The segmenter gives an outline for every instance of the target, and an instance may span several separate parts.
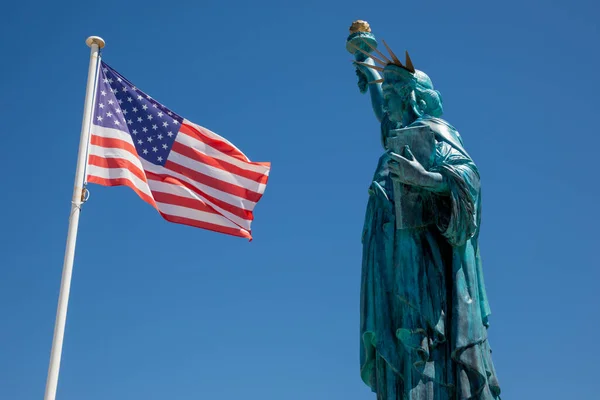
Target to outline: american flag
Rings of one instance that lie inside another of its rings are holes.
[[[99,71],[94,102],[87,167],[87,182],[108,186],[127,186],[134,190],[140,198],[157,209],[164,219],[169,221],[251,239],[251,223],[253,219],[253,209],[264,193],[270,169],[270,162],[252,162],[234,145],[219,135],[189,121],[162,105],[135,86],[103,61]]]

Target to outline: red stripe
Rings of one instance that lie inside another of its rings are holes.
[[[179,132],[186,134],[204,143],[225,154],[238,159],[247,163],[255,165],[270,166],[270,163],[266,162],[250,162],[245,155],[233,146],[227,142],[213,138],[203,133],[200,128],[183,123],[181,126]]]
[[[240,228],[232,228],[188,218],[169,215],[158,211],[164,219],[170,222],[196,227],[230,235],[252,239],[250,232]],[[118,178],[108,179],[97,177],[92,175],[88,177],[88,182],[98,184],[105,186],[128,186],[137,193],[140,198],[151,205],[158,210],[156,205],[153,200],[144,193],[138,190],[131,181],[125,178]]]
[[[105,158],[98,156],[94,155],[90,155],[89,158],[88,165],[92,165],[100,167],[109,169],[113,168],[118,169],[118,168],[127,169],[142,181],[147,183],[146,174],[141,170],[138,167],[128,160],[119,158]]]
[[[206,222],[188,218],[169,215],[163,213],[159,211],[163,218],[170,222],[182,224],[209,230],[217,232],[245,238],[252,239],[250,232],[240,228],[234,228],[226,227]]]
[[[209,145],[215,149],[221,152],[230,156],[241,160],[248,163],[247,157],[237,149],[228,143],[224,141],[218,140],[204,134],[198,128],[184,123],[181,126],[179,132],[186,134]]]
[[[177,172],[198,182],[212,187],[227,193],[250,200],[257,203],[262,196],[261,194],[233,184],[225,182],[187,167],[178,164],[168,160],[163,167]],[[128,160],[117,158],[104,158],[94,155],[90,155],[88,164],[106,168],[122,168],[130,170],[136,176],[140,179],[146,182],[146,174],[136,166]],[[102,142],[115,148],[121,148],[130,151],[126,148],[129,143],[116,139],[109,139],[97,137],[98,143]],[[136,157],[138,153],[133,153]],[[106,139],[104,141],[98,139]]]
[[[220,215],[214,209],[207,205],[203,201],[196,199],[194,199],[173,194],[156,191],[151,191],[155,201],[159,203],[164,203],[173,205],[180,206],[208,213]]]
[[[239,186],[226,182],[184,166],[169,160],[168,159],[164,166],[165,168],[179,173],[197,182],[214,188],[219,190],[251,201],[256,202],[261,198],[261,194]]]
[[[156,174],[148,171],[146,174],[149,180],[154,180],[185,187],[203,197],[209,202],[226,211],[240,218],[251,221],[253,220],[253,215],[251,211],[230,204],[207,194],[191,184],[168,175],[164,174]]]
[[[199,162],[246,178],[261,183],[266,183],[268,179],[268,175],[258,172],[247,170],[240,167],[217,158],[210,157],[190,147],[176,141],[173,145],[172,150],[182,155]]]
[[[107,179],[91,175],[87,177],[89,183],[94,183],[99,184],[105,186],[127,186],[131,188],[140,198],[155,208],[157,208],[156,204],[153,199],[146,194],[141,191],[135,186],[133,182],[126,178],[115,178]]]
[[[138,157],[138,154],[135,148],[131,143],[124,141],[120,139],[101,137],[101,136],[92,135],[91,137],[90,144],[106,148],[114,148],[121,149],[127,151],[136,157]]]

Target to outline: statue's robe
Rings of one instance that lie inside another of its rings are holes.
[[[439,194],[423,191],[421,206],[426,213],[422,224],[406,229],[396,229],[392,181],[388,169],[389,154],[385,152],[381,157],[371,185],[362,238],[363,248],[361,287],[360,359],[362,380],[377,393],[377,399],[392,400],[499,399],[500,389],[495,373],[487,337],[488,319],[490,311],[485,288],[478,245],[481,210],[480,177],[476,166],[465,150],[458,132],[442,119],[423,117],[410,126],[428,125],[436,134],[436,152],[432,170],[441,173],[449,186],[449,193]],[[388,133],[393,127],[386,115],[382,123],[382,135],[384,144]]]

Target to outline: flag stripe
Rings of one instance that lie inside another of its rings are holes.
[[[169,162],[177,164],[190,169],[206,176],[209,176],[221,182],[235,186],[245,188],[259,194],[265,191],[265,185],[229,172],[219,168],[214,167],[182,155],[173,150],[169,156]]]
[[[242,200],[224,193],[219,193],[221,198],[227,198],[228,201],[224,201],[202,190],[203,186],[191,180],[188,184],[183,184],[180,179],[176,179],[170,174],[156,174],[147,170],[144,179],[149,179],[148,184],[152,191],[156,190],[153,181],[158,181],[165,182],[169,180],[177,185],[186,186],[188,190],[192,190],[204,201],[211,205],[218,210],[226,213],[229,218],[237,222],[247,230],[249,227],[247,222],[253,219],[251,209],[254,205],[246,201],[239,205]],[[141,178],[143,168],[138,158],[129,151],[121,149],[124,147],[128,149],[128,144],[118,139],[109,139],[98,137],[98,140],[94,140],[94,143],[101,143],[108,146],[116,146],[109,148],[103,148],[99,146],[90,146],[90,164],[107,167],[108,161],[102,161],[94,156],[99,154],[103,154],[105,158],[120,158],[139,165],[140,171],[136,170],[137,176]],[[238,206],[229,203],[236,202]],[[150,165],[147,169],[153,169]],[[120,165],[118,162],[113,165]],[[180,176],[184,179],[183,175]]]
[[[203,183],[197,181],[177,171],[171,170],[167,170],[163,167],[157,166],[142,159],[141,161],[147,176],[152,173],[160,177],[160,181],[167,177],[172,177],[190,184],[198,190],[199,194],[203,193],[230,205],[242,209],[251,210],[255,207],[256,203],[247,199],[221,191]]]
[[[96,135],[92,133],[90,140],[90,146],[97,146],[107,148],[112,148],[119,149],[127,151],[132,154],[139,163],[137,152],[135,148],[131,142],[125,141],[121,139],[109,138]],[[104,154],[103,151],[97,151],[97,155],[101,156]]]
[[[156,208],[155,202],[152,197],[151,197],[145,193],[136,186],[131,179],[123,177],[113,178],[104,178],[100,176],[102,174],[97,171],[95,171],[94,175],[90,175],[88,178],[88,183],[94,183],[99,184],[105,186],[127,186],[133,190],[140,198],[149,204]]]
[[[201,141],[197,135],[186,133],[191,131],[186,128],[188,126],[184,124],[184,129],[177,134],[176,142],[185,146],[193,149],[213,158],[224,161],[228,163],[236,166],[242,169],[268,175],[269,169],[268,163],[260,163],[244,161],[226,154],[212,147],[208,144]]]
[[[238,148],[226,139],[206,128],[192,122],[186,119],[185,118],[182,126],[186,126],[186,128],[191,128],[191,133],[188,129],[189,134],[196,136],[200,138],[205,137],[209,138],[218,142],[224,142],[234,149],[233,151],[237,152],[243,160],[249,164],[257,166],[263,166],[270,170],[271,162],[253,162],[246,157]]]
[[[235,228],[240,229],[237,225],[218,214],[214,213],[209,213],[190,208],[184,206],[162,203],[158,203],[158,207],[161,213],[173,216],[187,218],[205,222],[230,228]]]
[[[147,176],[149,181],[150,186],[154,187],[156,183],[160,182],[165,183],[172,183],[173,186],[179,186],[193,192],[200,199],[204,201],[223,214],[228,215],[231,220],[240,220],[240,222],[244,228],[247,223],[253,219],[251,210],[237,207],[210,195],[197,188],[196,186],[184,180],[176,179],[171,176],[155,174],[151,172],[147,172]]]
[[[130,173],[127,169],[103,168],[95,166],[95,169],[87,182],[100,184],[106,186],[128,186],[141,198],[162,213],[176,217],[184,217],[190,219],[205,220],[213,224],[236,229],[237,225],[219,214],[214,210],[206,205],[200,200],[192,198],[183,198],[185,197],[162,192],[153,192],[154,199],[138,187],[144,182],[137,181],[133,175],[129,178],[125,177],[113,177],[119,174],[126,176]],[[186,207],[199,212],[203,212],[203,214],[185,211]],[[176,185],[167,185],[172,187],[170,191],[176,190]],[[185,207],[174,208],[171,206],[183,205]],[[205,215],[209,213],[214,215],[210,218]]]
[[[169,157],[169,161],[179,165],[183,166],[203,175],[208,176],[223,183],[245,188],[259,194],[264,192],[265,185],[232,173],[223,169],[214,167],[179,154],[174,148]],[[199,179],[198,181],[202,182],[203,180]]]
[[[205,178],[206,174],[194,174],[192,168],[182,167],[180,173],[168,168],[155,165],[139,158],[136,151],[127,135],[114,135],[119,138],[111,138],[110,133],[115,129],[95,127],[89,150],[89,182],[111,186],[124,185],[130,187],[144,200],[162,212],[161,204],[172,204],[177,205],[179,201],[191,208],[214,214],[219,214],[226,226],[233,223],[243,230],[249,231],[253,219],[252,210],[256,203],[238,195],[247,193],[243,187],[213,178],[207,182],[222,188],[229,186],[234,189],[234,193],[228,193],[195,180]],[[264,185],[244,179],[244,183],[250,183],[264,192]],[[193,165],[199,162],[182,157],[177,160]],[[254,199],[259,198],[260,194],[250,190]],[[188,216],[174,215],[178,217],[193,219]]]
[[[241,210],[253,208],[256,202],[252,199],[259,199],[261,194],[256,192],[251,192],[252,203],[244,199],[240,194],[246,193],[237,185],[228,185],[229,182],[224,182],[215,178],[211,181],[207,182],[200,181],[207,174],[198,174],[190,177],[195,179],[189,179],[187,181],[199,189],[199,193],[215,204],[243,218],[247,218],[244,213],[239,210],[235,210],[221,203],[225,202]],[[111,146],[100,149],[95,145],[90,146],[90,158],[94,155],[101,155],[107,158],[123,158],[134,164],[141,171],[136,171],[139,178],[143,174],[142,170],[146,169],[146,174],[151,171],[156,171],[157,180],[161,180],[170,175],[175,175],[171,172],[164,175],[165,169],[143,161],[140,163],[136,155],[131,150],[135,151],[135,148],[132,149],[130,144],[118,139],[109,139],[99,136],[94,135],[93,143],[105,146]],[[191,167],[199,165],[192,161],[182,157],[175,159]],[[191,175],[186,172],[194,168],[187,168],[182,171],[182,174],[176,174],[181,178]],[[254,186],[259,188],[262,193],[266,186],[257,184],[253,182]],[[227,194],[228,186],[232,189]]]
[[[240,186],[224,182],[212,176],[210,176],[183,165],[182,165],[169,160],[165,163],[165,168],[182,174],[189,177],[195,181],[223,192],[245,199],[249,200],[255,203],[260,199],[261,194]]]
[[[258,172],[242,168],[236,165],[217,157],[212,157],[203,153],[200,151],[183,144],[176,140],[173,145],[172,150],[183,156],[198,162],[220,169],[247,179],[252,180],[258,183],[265,184],[269,176],[262,172]]]
[[[160,208],[161,203],[173,205],[178,205],[199,211],[212,214],[219,215],[217,212],[201,200],[194,198],[183,196],[176,195],[171,193],[153,190],[153,196],[159,207]],[[168,185],[174,187],[174,185]]]
[[[133,190],[138,196],[158,210],[161,215],[168,221],[197,227],[241,237],[251,238],[249,231],[238,227],[234,224],[227,223],[228,221],[222,217],[218,221],[208,222],[198,219],[200,215],[193,215],[185,210],[188,208],[182,207],[181,210],[175,209],[170,209],[168,204],[164,204],[158,203],[154,206],[154,200],[141,191],[127,178],[115,178],[107,179],[96,176],[90,176],[87,182],[99,184],[105,186],[127,186]],[[165,208],[167,212],[161,211]],[[215,216],[219,217],[217,213]]]
[[[195,227],[209,230],[217,232],[245,238],[252,239],[250,232],[240,228],[231,228],[209,223],[194,219],[170,215],[161,213],[164,219],[171,222]]]
[[[149,199],[145,198],[143,199],[148,202],[153,206],[155,205],[152,194],[147,182],[143,180],[141,180],[128,169],[120,168],[108,168],[91,164],[88,163],[88,182],[90,177],[96,177],[109,180],[114,179],[120,180],[123,179],[130,181],[131,185],[127,184],[126,186],[130,186],[131,188],[144,194]],[[118,186],[116,185],[105,185],[108,186]]]
[[[135,164],[128,160],[122,158],[102,157],[94,155],[89,156],[88,164],[108,169],[116,169],[128,170],[132,174],[142,181],[147,184],[146,176],[143,171],[138,168]]]
[[[131,135],[118,129],[102,127],[103,126],[92,125],[91,134],[101,137],[112,139],[119,139],[124,141],[133,145],[133,141]]]
[[[229,142],[221,138],[215,138],[210,131],[204,129],[186,120],[181,126],[179,131],[195,138],[217,150],[225,154],[243,161],[245,162],[249,162],[248,158],[238,149]]]
[[[221,203],[213,204],[210,197],[206,198],[200,194],[196,193],[193,187],[186,183],[171,178],[167,178],[163,181],[154,179],[159,178],[154,176],[150,172],[147,179],[151,190],[156,200],[167,203],[171,201],[159,200],[159,194],[175,195],[178,198],[195,200],[200,202],[210,208],[213,212],[217,212],[244,229],[249,230],[253,216],[249,211],[236,208],[231,212],[227,210],[234,207],[225,204],[224,208],[219,206]]]
[[[187,183],[166,174],[155,174],[148,171],[144,173],[141,169],[141,164],[138,158],[131,153],[129,144],[119,139],[109,139],[102,137],[98,137],[92,142],[113,147],[107,148],[95,145],[90,146],[90,165],[105,168],[114,168],[122,173],[122,168],[127,168],[128,163],[140,165],[140,169],[131,166],[137,178],[146,182],[149,188],[148,193],[152,193],[158,202],[157,192],[188,197],[202,202],[212,208],[214,212],[218,212],[244,229],[249,230],[253,216],[251,210],[235,206],[209,195],[196,187],[195,182]],[[104,158],[95,155],[104,153]]]
[[[101,158],[109,158],[122,159],[126,160],[131,163],[140,170],[142,174],[144,170],[139,158],[134,154],[132,154],[129,150],[117,147],[106,147],[95,145],[89,145],[89,157],[95,156]],[[126,147],[127,143],[125,143],[117,139],[110,140],[112,146],[116,146],[123,145]],[[103,139],[103,144],[107,144],[107,139]]]

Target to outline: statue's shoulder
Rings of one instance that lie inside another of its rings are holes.
[[[428,116],[417,119],[411,126],[428,126],[436,135],[438,139],[446,142],[458,150],[466,156],[470,158],[464,147],[462,139],[458,131],[450,124],[446,121],[440,118]]]
[[[423,117],[418,119],[410,126],[428,126],[437,134],[445,137],[449,136],[455,138],[462,146],[463,144],[462,138],[456,128],[446,121],[440,118],[427,116]]]

